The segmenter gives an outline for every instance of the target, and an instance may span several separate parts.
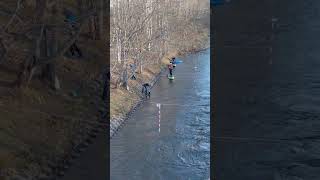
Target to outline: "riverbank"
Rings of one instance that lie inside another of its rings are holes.
[[[209,176],[210,156],[210,77],[210,49],[195,54],[191,53],[178,59],[184,61],[176,67],[174,74],[177,78],[171,83],[166,76],[167,72],[162,75],[152,89],[152,95],[150,100],[144,101],[142,105],[137,108],[125,124],[110,141],[110,179],[181,179],[181,177],[188,177],[191,179],[208,179]],[[194,69],[195,65],[202,68],[200,70]],[[161,103],[161,109],[156,105]]]
[[[2,144],[0,152],[0,178],[15,177],[22,179],[35,179],[35,177],[46,177],[59,172],[57,165],[67,157],[72,155],[72,152],[76,151],[77,147],[86,140],[94,129],[98,126],[102,127],[100,111],[104,111],[104,106],[100,96],[102,92],[101,71],[105,61],[106,53],[102,53],[106,47],[101,43],[89,40],[82,36],[79,39],[79,48],[83,51],[84,57],[81,59],[71,59],[63,56],[60,61],[57,61],[57,73],[60,80],[61,90],[57,91],[53,90],[40,80],[35,78],[29,86],[21,89],[15,88],[13,82],[15,81],[19,66],[20,60],[11,58],[11,55],[20,56],[22,61],[24,59],[16,51],[8,55],[8,60],[0,64],[0,115],[1,119],[0,140]]]
[[[153,86],[157,81],[162,72],[166,71],[165,62],[174,57],[179,57],[184,56],[190,53],[195,53],[203,50],[209,48],[209,44],[210,44],[208,40],[209,32],[205,32],[199,36],[198,41],[194,44],[190,46],[183,49],[176,49],[169,52],[160,60],[161,64],[157,64],[148,66],[144,69],[143,73],[137,75],[137,80],[129,81],[129,87],[136,87],[131,89],[127,90],[123,88],[111,88],[110,91],[110,138],[112,138],[122,125],[130,116],[133,111],[141,104],[143,100],[141,96],[141,84],[148,82]]]
[[[145,68],[142,74],[138,74],[136,81],[129,81],[129,87],[136,87],[133,89],[129,89],[128,92],[125,88],[113,89],[111,87],[110,94],[110,137],[112,137],[122,124],[130,115],[143,100],[140,92],[142,87],[141,84],[148,82],[152,86],[155,84],[158,78],[165,69],[165,66],[160,64],[155,65],[151,65]],[[167,60],[179,55],[179,51],[175,50],[162,57],[161,62],[167,61]]]

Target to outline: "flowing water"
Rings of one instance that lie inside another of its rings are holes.
[[[151,99],[142,104],[126,123],[110,141],[110,152],[111,180],[138,179],[155,180],[159,179],[170,180],[170,179],[197,180],[208,179],[210,175],[209,171],[210,163],[210,50],[205,51],[178,59],[184,62],[177,65],[174,71],[175,80],[171,81],[164,74],[151,91]]]
[[[316,180],[320,179],[320,88],[320,43],[319,39],[320,29],[320,1],[314,0],[245,0],[241,1],[231,0],[229,4],[218,7],[215,12],[216,49],[217,69],[217,93],[217,119],[214,125],[215,153],[213,166],[215,170],[214,174],[218,180],[230,179],[261,180]]]

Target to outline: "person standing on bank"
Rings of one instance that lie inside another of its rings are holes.
[[[148,98],[149,96],[149,99],[151,95],[150,88],[151,87],[149,83],[144,83],[142,86],[142,93],[145,93],[146,98]]]

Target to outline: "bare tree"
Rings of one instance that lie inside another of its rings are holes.
[[[126,87],[128,86],[128,72],[127,64],[133,60],[138,67],[139,72],[143,73],[143,66],[150,64],[158,63],[161,56],[168,52],[168,49],[174,49],[183,50],[194,46],[189,37],[201,30],[198,26],[199,22],[194,19],[209,15],[209,3],[198,0],[166,0],[162,1],[158,0],[111,0],[110,4],[111,6],[111,39],[110,43],[111,49],[111,61],[112,66],[111,69],[114,77],[117,73],[119,78],[118,84],[119,83]]]
[[[34,53],[31,53],[21,65],[21,70],[18,76],[17,82],[18,86],[27,85],[33,78],[37,74],[42,74],[42,77],[48,80],[51,86],[56,89],[60,89],[60,84],[56,72],[56,61],[60,59],[70,48],[79,37],[85,24],[90,23],[91,18],[97,16],[97,14],[105,8],[103,3],[96,6],[94,0],[85,1],[92,4],[92,6],[86,9],[82,6],[83,1],[77,1],[78,5],[78,9],[81,13],[76,20],[76,31],[70,36],[69,32],[67,36],[63,34],[66,31],[71,31],[68,25],[60,22],[59,17],[63,13],[59,11],[61,8],[61,0],[45,1],[47,0],[35,0],[35,11],[32,23],[30,28],[33,33],[34,49]],[[103,14],[99,13],[102,19]],[[103,26],[103,22],[99,25]],[[96,28],[94,31],[96,35]],[[58,34],[60,33],[59,37],[58,41]]]

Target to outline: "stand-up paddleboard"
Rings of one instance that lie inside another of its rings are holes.
[[[183,62],[182,60],[177,60],[176,59],[175,64],[179,64]]]
[[[167,76],[169,80],[173,80],[174,78],[173,74],[171,77],[170,74],[167,75],[169,76]]]

